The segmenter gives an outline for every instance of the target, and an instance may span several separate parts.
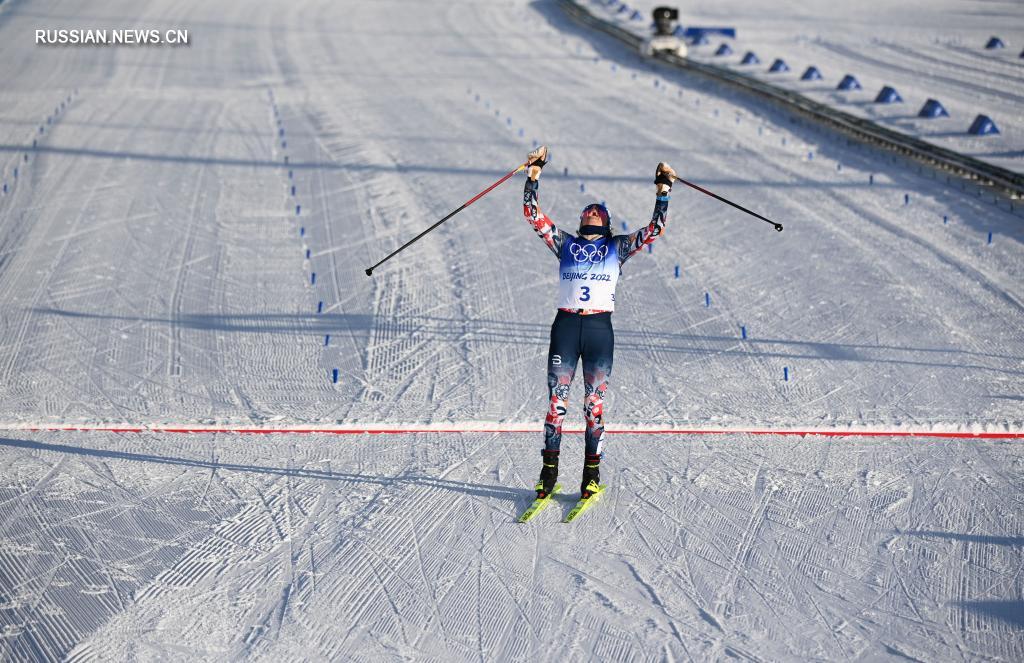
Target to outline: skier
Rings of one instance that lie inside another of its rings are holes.
[[[567,399],[578,361],[582,358],[585,386],[585,460],[581,486],[581,501],[600,491],[599,469],[604,433],[604,401],[612,368],[614,340],[611,318],[615,303],[615,290],[622,264],[664,232],[670,191],[677,174],[666,162],[659,163],[656,170],[656,201],[651,223],[629,235],[612,235],[610,214],[603,203],[588,204],[580,214],[580,226],[575,236],[557,228],[538,206],[538,179],[548,159],[547,146],[541,146],[528,155],[528,177],[524,186],[523,213],[537,234],[560,260],[560,274],[558,310],[551,329],[548,364],[549,409],[546,416],[540,478],[535,486],[538,500],[546,498],[554,489],[557,477],[562,425],[567,409]]]

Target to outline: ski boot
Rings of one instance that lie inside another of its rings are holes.
[[[542,451],[543,466],[537,483],[535,487],[538,499],[543,499],[554,491],[558,473],[558,466],[559,450],[548,450],[546,449]]]
[[[591,455],[585,455],[584,470],[581,485],[581,499],[588,499],[600,490],[599,486],[600,482],[599,466],[601,458],[601,454]]]

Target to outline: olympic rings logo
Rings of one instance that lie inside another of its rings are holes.
[[[592,263],[602,262],[608,254],[608,243],[599,247],[593,244],[583,244],[571,243],[569,248],[572,256],[576,262],[583,262],[588,261]]]

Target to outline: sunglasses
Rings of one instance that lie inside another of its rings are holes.
[[[607,208],[602,204],[596,202],[585,207],[581,213],[581,223],[590,212],[596,212],[604,224],[607,225],[610,223],[610,216]]]

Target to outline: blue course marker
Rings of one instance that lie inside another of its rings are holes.
[[[746,340],[747,336],[746,326],[741,326],[741,338]]]
[[[680,266],[676,265],[674,269],[675,278],[679,279],[680,275]]]
[[[705,295],[705,301],[706,307],[710,307],[711,303],[710,296],[710,294],[706,292]]]
[[[329,346],[330,338],[330,334],[326,334],[325,336],[324,345],[325,347]]]
[[[339,377],[339,369],[335,368],[333,369],[332,370],[332,380],[334,384],[337,384]]]
[[[788,367],[784,367],[784,381],[788,381],[789,379],[789,371]]]
[[[323,302],[322,300],[318,302],[317,313],[322,313],[323,309]]]
[[[316,281],[316,272],[312,272],[311,275],[311,285],[315,285]]]

